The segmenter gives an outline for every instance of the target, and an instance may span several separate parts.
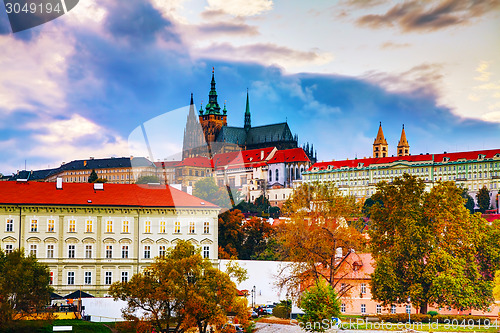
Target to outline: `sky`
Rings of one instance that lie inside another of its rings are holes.
[[[153,142],[155,160],[171,157],[182,150],[182,135],[191,92],[197,109],[207,101],[213,67],[221,106],[226,101],[229,126],[243,126],[247,88],[253,126],[286,121],[299,139],[299,144],[313,143],[320,161],[360,158],[372,155],[372,145],[381,121],[389,147],[389,154],[395,154],[403,123],[412,154],[449,152],[500,148],[500,0],[384,1],[375,0],[303,1],[251,0],[80,0],[76,7],[61,17],[32,29],[13,34],[5,11],[0,8],[0,173],[10,174],[25,167],[29,170],[58,167],[61,163],[77,159],[150,155],[143,146],[134,145],[133,138],[144,129]]]

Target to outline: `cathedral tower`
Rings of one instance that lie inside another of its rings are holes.
[[[198,155],[207,156],[207,148],[205,142],[203,133],[202,128],[196,116],[195,106],[193,100],[193,95],[191,92],[191,97],[189,111],[187,118],[186,125],[184,132],[183,143],[182,159]]]
[[[373,156],[374,158],[387,157],[388,155],[388,145],[383,133],[381,122],[380,123],[378,131],[377,136],[374,141],[373,148]]]
[[[409,156],[410,154],[410,147],[408,142],[406,136],[404,128],[404,123],[403,126],[401,135],[397,148],[397,156]]]
[[[217,98],[216,85],[214,75],[214,68],[212,71],[211,89],[209,93],[209,101],[204,110],[201,106],[199,113],[199,120],[203,129],[206,141],[210,147],[213,142],[214,142],[222,127],[227,125],[227,111],[225,106],[221,114],[221,109],[218,103]]]

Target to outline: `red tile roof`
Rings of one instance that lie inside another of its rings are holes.
[[[177,166],[190,166],[207,168],[211,168],[213,167],[212,162],[211,160],[205,157],[190,157],[192,158],[187,158],[177,164]]]
[[[500,149],[494,149],[492,150],[484,150],[464,152],[460,152],[437,154],[401,156],[377,158],[371,158],[347,160],[324,162],[315,163],[308,171],[310,171],[316,167],[320,170],[326,170],[330,164],[334,170],[343,167],[353,168],[357,167],[361,162],[363,167],[367,167],[373,164],[388,164],[400,161],[409,162],[428,162],[443,163],[444,158],[448,158],[449,163],[463,159],[466,160],[477,160],[479,155],[484,155],[486,159],[491,159],[496,155],[500,156]]]
[[[251,150],[247,150],[236,152],[231,152],[227,153],[217,154],[213,157],[213,162],[216,169],[220,169],[226,166],[229,168],[240,167],[255,167],[259,166],[268,159],[270,158],[270,154],[274,151],[275,147],[271,147],[267,148],[257,149]]]
[[[174,167],[178,165],[181,161],[166,161],[162,162],[154,162],[155,166],[160,168],[167,167]]]
[[[292,148],[294,149],[281,150],[277,151],[271,159],[269,160],[268,164],[279,163],[303,162],[307,162],[310,161],[309,159],[302,148]]]
[[[60,205],[83,206],[116,206],[139,207],[186,207],[209,208],[219,208],[213,204],[166,185],[108,184],[103,184],[103,190],[94,190],[94,184],[84,183],[63,183],[62,189],[56,189],[56,182],[26,182],[6,181],[0,183],[0,204],[29,205],[33,204],[38,205]]]

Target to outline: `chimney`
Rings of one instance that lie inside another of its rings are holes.
[[[62,191],[63,183],[63,179],[61,177],[57,177],[56,180],[56,189],[61,189]]]
[[[94,190],[104,190],[103,185],[105,184],[101,183],[94,183]]]
[[[263,160],[264,158],[264,150],[261,150],[261,155],[260,159]]]

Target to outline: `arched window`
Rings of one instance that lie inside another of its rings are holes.
[[[278,181],[279,179],[279,170],[277,169],[276,171],[275,180]]]
[[[272,170],[269,170],[269,180],[271,183],[272,179]]]
[[[298,167],[296,167],[295,172],[296,172],[295,179],[300,179],[300,176]]]

